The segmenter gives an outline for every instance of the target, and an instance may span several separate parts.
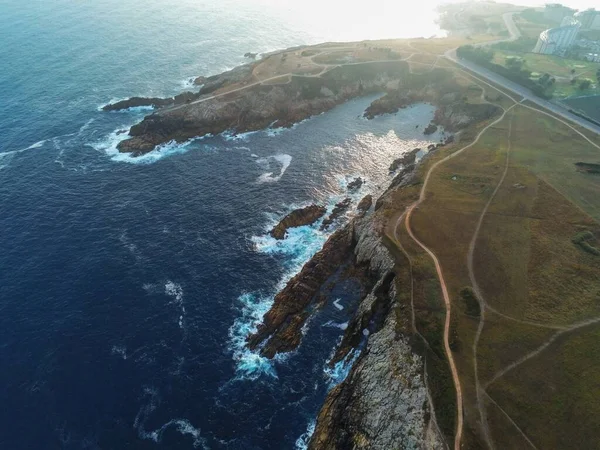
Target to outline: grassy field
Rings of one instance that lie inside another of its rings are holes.
[[[536,79],[546,73],[555,78],[556,82],[554,86],[553,95],[558,98],[562,98],[577,95],[593,95],[600,94],[600,87],[596,81],[596,72],[600,67],[600,63],[596,63],[559,57],[551,55],[543,55],[531,53],[523,53],[500,50],[496,50],[494,56],[493,62],[500,65],[506,66],[507,59],[514,58],[521,58],[525,62],[523,68],[532,72],[532,78]],[[579,89],[579,81],[589,79],[594,82],[590,88],[583,90]],[[575,84],[571,84],[572,77],[576,79]]]
[[[489,129],[477,144],[439,166],[431,175],[424,201],[412,215],[411,225],[418,238],[435,253],[443,269],[453,308],[451,346],[459,371],[464,398],[465,418],[464,448],[478,448],[484,444],[475,387],[475,361],[472,348],[480,316],[473,302],[467,259],[470,242],[480,215],[502,177],[509,148],[510,156],[506,177],[497,192],[484,219],[474,252],[474,275],[488,304],[501,314],[486,308],[485,323],[477,348],[477,364],[480,383],[484,386],[505,368],[538,349],[562,327],[568,327],[580,321],[600,316],[600,257],[585,246],[600,250],[600,175],[577,172],[575,161],[600,163],[599,151],[569,128],[551,118],[518,105],[503,121]],[[483,400],[492,438],[498,448],[531,448],[530,441],[538,448],[597,448],[584,445],[597,437],[598,405],[592,403],[600,394],[600,375],[595,364],[600,364],[597,356],[592,364],[584,355],[596,355],[597,332],[590,328],[566,333],[551,346],[561,355],[557,361],[552,358],[553,353],[549,348],[493,382]],[[417,330],[436,347],[440,344],[440,322],[443,318],[438,284],[432,279],[431,262],[401,229],[398,236],[403,246],[414,259],[415,309]],[[421,179],[434,162],[463,146],[478,133],[476,129],[468,129],[454,146],[443,149],[430,157],[421,169]],[[591,417],[578,412],[581,420],[571,421],[569,413],[578,403],[589,409]],[[472,87],[467,95],[470,102],[481,101],[481,88]],[[505,108],[511,101],[504,97],[498,100]],[[441,404],[446,405],[450,397],[440,395]],[[492,89],[486,88],[486,97],[494,99]],[[575,440],[564,439],[564,435],[579,435]],[[578,374],[585,374],[581,384],[576,383]],[[583,246],[579,235],[588,239]]]

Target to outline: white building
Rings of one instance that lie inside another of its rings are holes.
[[[595,9],[591,8],[586,10],[576,13],[574,17],[581,23],[581,28],[585,30],[596,29],[600,29],[600,11],[596,11]]]
[[[551,55],[556,54],[562,54],[572,46],[576,38],[582,23],[570,16],[563,19],[560,27],[550,29],[543,31],[540,35],[537,43],[533,51],[534,53],[547,54]]]

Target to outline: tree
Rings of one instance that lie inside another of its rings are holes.
[[[574,68],[570,70],[571,75],[572,74],[575,74],[575,69]]]
[[[521,58],[516,57],[512,56],[508,56],[506,59],[506,67],[510,69],[517,72],[522,70],[524,64],[524,60]]]
[[[583,79],[579,84],[579,89],[583,91],[589,89],[591,85],[591,80],[587,79]]]

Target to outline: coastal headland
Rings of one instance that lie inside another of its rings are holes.
[[[167,99],[133,99],[106,106],[105,110],[152,105],[156,110],[130,129],[118,150],[137,156],[170,141],[182,142],[209,134],[287,127],[358,96],[381,93],[363,113],[366,121],[422,101],[436,106],[434,121],[422,130],[425,134],[441,126],[450,137],[429,147],[402,154],[390,163],[390,185],[377,199],[365,195],[349,223],[337,227],[322,248],[279,293],[254,334],[247,336],[247,348],[270,359],[302,346],[303,328],[332,298],[328,295],[339,280],[355,279],[362,298],[355,308],[329,364],[331,370],[346,369],[349,375],[329,391],[308,444],[309,449],[469,448],[527,449],[558,448],[598,448],[600,357],[597,348],[600,326],[599,306],[600,179],[595,172],[600,148],[599,136],[563,114],[484,76],[451,57],[458,46],[502,40],[504,28],[497,28],[497,35],[468,33],[448,38],[329,43],[274,52],[223,74],[196,79],[198,90]],[[310,205],[286,215],[270,234],[283,241],[288,229],[316,222],[335,227],[337,217],[327,217],[323,205]],[[495,4],[487,13],[478,2],[474,10],[454,11],[451,19],[469,25],[474,14],[488,24],[502,24],[524,8]],[[336,205],[339,215],[351,208],[349,201]]]

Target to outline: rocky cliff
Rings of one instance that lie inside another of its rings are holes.
[[[271,236],[279,240],[284,239],[289,228],[298,227],[312,224],[322,217],[326,213],[327,209],[325,207],[317,205],[309,205],[309,206],[297,209],[286,215],[270,232]]]
[[[130,138],[119,143],[119,150],[137,155],[150,151],[160,144],[174,140],[179,142],[209,134],[215,135],[228,130],[235,133],[259,130],[269,127],[288,127],[313,115],[319,114],[355,97],[381,91],[393,80],[399,80],[408,73],[408,66],[404,61],[392,62],[375,62],[371,64],[337,67],[320,76],[298,76],[282,77],[279,83],[254,84],[250,76],[243,78],[251,66],[243,66],[235,71],[206,79],[200,92],[183,100],[175,100],[175,106],[161,109],[148,116],[140,123],[132,127],[129,132]],[[231,92],[218,91],[226,86]]]
[[[317,308],[328,301],[327,284],[334,278],[352,277],[360,280],[363,291],[361,301],[349,322],[343,337],[330,362],[331,366],[356,358],[347,378],[329,392],[318,417],[314,433],[309,445],[309,449],[444,449],[443,439],[438,430],[427,390],[423,360],[411,349],[410,336],[401,331],[410,328],[407,308],[397,300],[397,290],[411,289],[400,284],[396,278],[395,261],[382,241],[382,219],[388,202],[378,201],[377,211],[371,211],[372,198],[368,196],[363,202],[361,214],[331,236],[321,251],[316,254],[276,297],[273,305],[256,333],[249,338],[248,345],[268,357],[293,350],[301,343],[303,326]],[[399,188],[412,181],[414,174],[416,149],[402,161],[404,168],[396,175],[393,185]]]

